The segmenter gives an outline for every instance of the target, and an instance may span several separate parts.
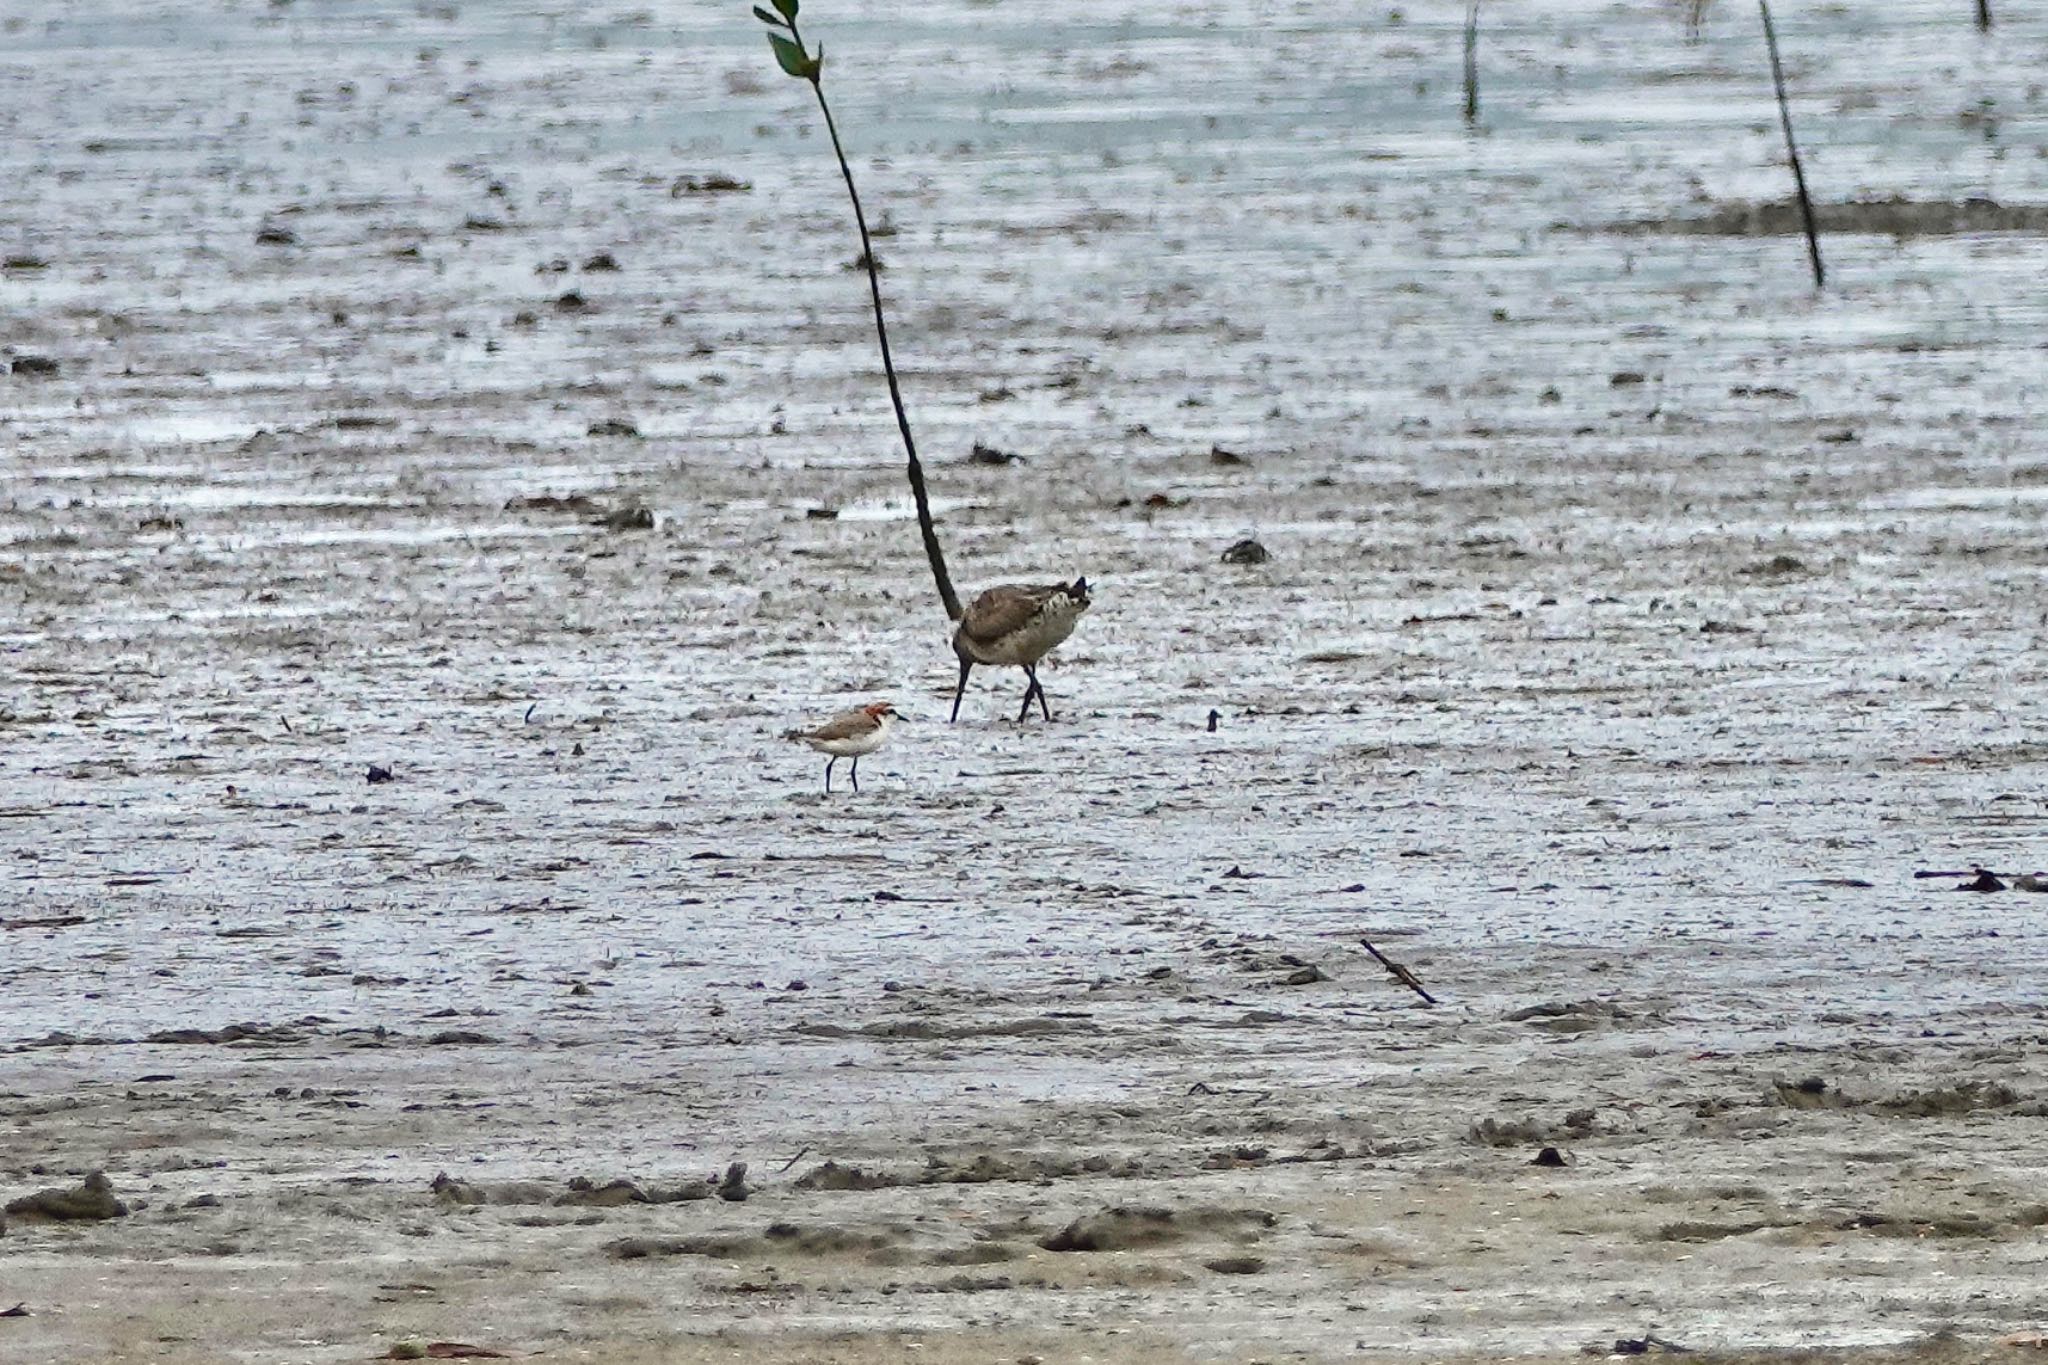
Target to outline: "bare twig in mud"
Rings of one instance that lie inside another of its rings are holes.
[[[1476,125],[1479,111],[1478,68],[1478,24],[1480,0],[1470,0],[1464,32],[1464,120],[1468,126]]]
[[[1428,1004],[1434,1005],[1438,1002],[1423,986],[1407,967],[1388,958],[1366,939],[1360,938],[1360,943],[1394,978],[1414,991]]]
[[[791,1158],[779,1168],[779,1173],[786,1173],[806,1155],[813,1148],[807,1143]]]
[[[1982,32],[1987,32],[1991,29],[1993,20],[1989,0],[1976,0],[1976,21],[1978,29]]]
[[[850,198],[862,248],[861,261],[868,277],[878,342],[889,393],[906,452],[908,477],[914,499],[924,546],[944,608],[950,620],[960,620],[963,611],[948,574],[931,515],[925,481],[891,353],[872,239],[852,173],[821,83],[823,47],[813,56],[806,48],[798,30],[799,0],[771,0],[775,13],[756,5],[753,14],[774,29],[786,30],[767,35],[778,64],[787,75],[810,82],[817,100]]]
[[[1809,250],[1809,255],[1816,288],[1824,287],[1825,275],[1818,239],[1816,222],[1794,136],[1777,41],[1767,0],[1758,0],[1769,54],[1777,102]]]
[[[1690,1348],[1653,1334],[1646,1333],[1643,1337],[1617,1339],[1613,1345],[1613,1355],[1634,1355],[1652,1353],[1691,1353]]]
[[[1218,1087],[1199,1081],[1192,1084],[1186,1093],[1191,1096],[1249,1095],[1250,1099],[1246,1102],[1251,1105],[1259,1105],[1272,1098],[1274,1093],[1271,1089],[1255,1090],[1248,1087]]]
[[[1915,880],[1938,879],[1970,879],[1950,889],[1959,891],[1992,892],[2010,889],[2033,893],[2048,892],[2048,874],[2036,873],[2000,873],[1978,866],[1967,871],[1957,870],[1917,870],[1913,875]]]

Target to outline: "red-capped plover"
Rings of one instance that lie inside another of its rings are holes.
[[[1017,720],[1025,719],[1034,694],[1047,721],[1051,718],[1044,691],[1035,672],[1037,664],[1070,634],[1079,617],[1092,603],[1085,577],[1068,584],[1036,585],[1005,585],[987,589],[961,614],[952,644],[961,665],[951,719],[955,721],[973,665],[1021,667],[1029,680]]]
[[[803,742],[816,751],[829,754],[825,775],[825,790],[829,795],[832,769],[839,757],[852,758],[852,785],[858,793],[857,769],[860,757],[875,751],[885,743],[899,714],[889,702],[879,702],[838,714],[813,730],[792,729],[784,733],[784,739]]]

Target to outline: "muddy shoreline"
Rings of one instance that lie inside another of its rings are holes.
[[[0,1238],[0,1360],[334,1362],[447,1340],[553,1361],[1554,1359],[1654,1337],[1731,1359],[1811,1351],[1903,1362],[2019,1358],[2042,1325],[2046,897],[1913,874],[2044,865],[2042,291],[2048,163],[2028,144],[2048,26],[2015,12],[1984,40],[1946,3],[1780,17],[1810,176],[1828,204],[1909,206],[1917,230],[1831,233],[1829,292],[1808,293],[1798,243],[1742,226],[1786,191],[1748,16],[1560,4],[1494,21],[1479,130],[1457,124],[1461,5],[1359,19],[1231,3],[1104,14],[879,0],[816,18],[835,59],[947,552],[960,587],[1088,575],[1096,605],[1042,673],[1056,720],[1013,724],[1021,678],[982,669],[950,726],[954,664],[913,526],[823,137],[737,13],[369,5],[29,6],[0,60],[21,176],[0,217],[0,1204],[27,1198]],[[911,719],[845,794],[784,729],[881,696]],[[1426,1008],[1358,940],[1408,965],[1442,1003]]]

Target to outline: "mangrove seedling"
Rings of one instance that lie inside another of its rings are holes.
[[[868,278],[878,345],[888,390],[907,457],[907,471],[925,549],[943,605],[950,620],[960,620],[963,611],[948,574],[931,515],[925,481],[890,348],[876,258],[869,229],[851,168],[822,86],[825,55],[821,44],[815,51],[806,46],[798,25],[800,0],[771,0],[773,11],[756,4],[752,13],[770,28],[766,38],[783,73],[811,84],[849,195],[861,245],[860,259]]]

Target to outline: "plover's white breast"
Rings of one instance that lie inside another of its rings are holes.
[[[874,752],[886,742],[893,720],[892,716],[884,715],[877,718],[871,728],[850,735],[828,738],[813,736],[806,737],[805,742],[815,750],[836,757],[858,757]]]

